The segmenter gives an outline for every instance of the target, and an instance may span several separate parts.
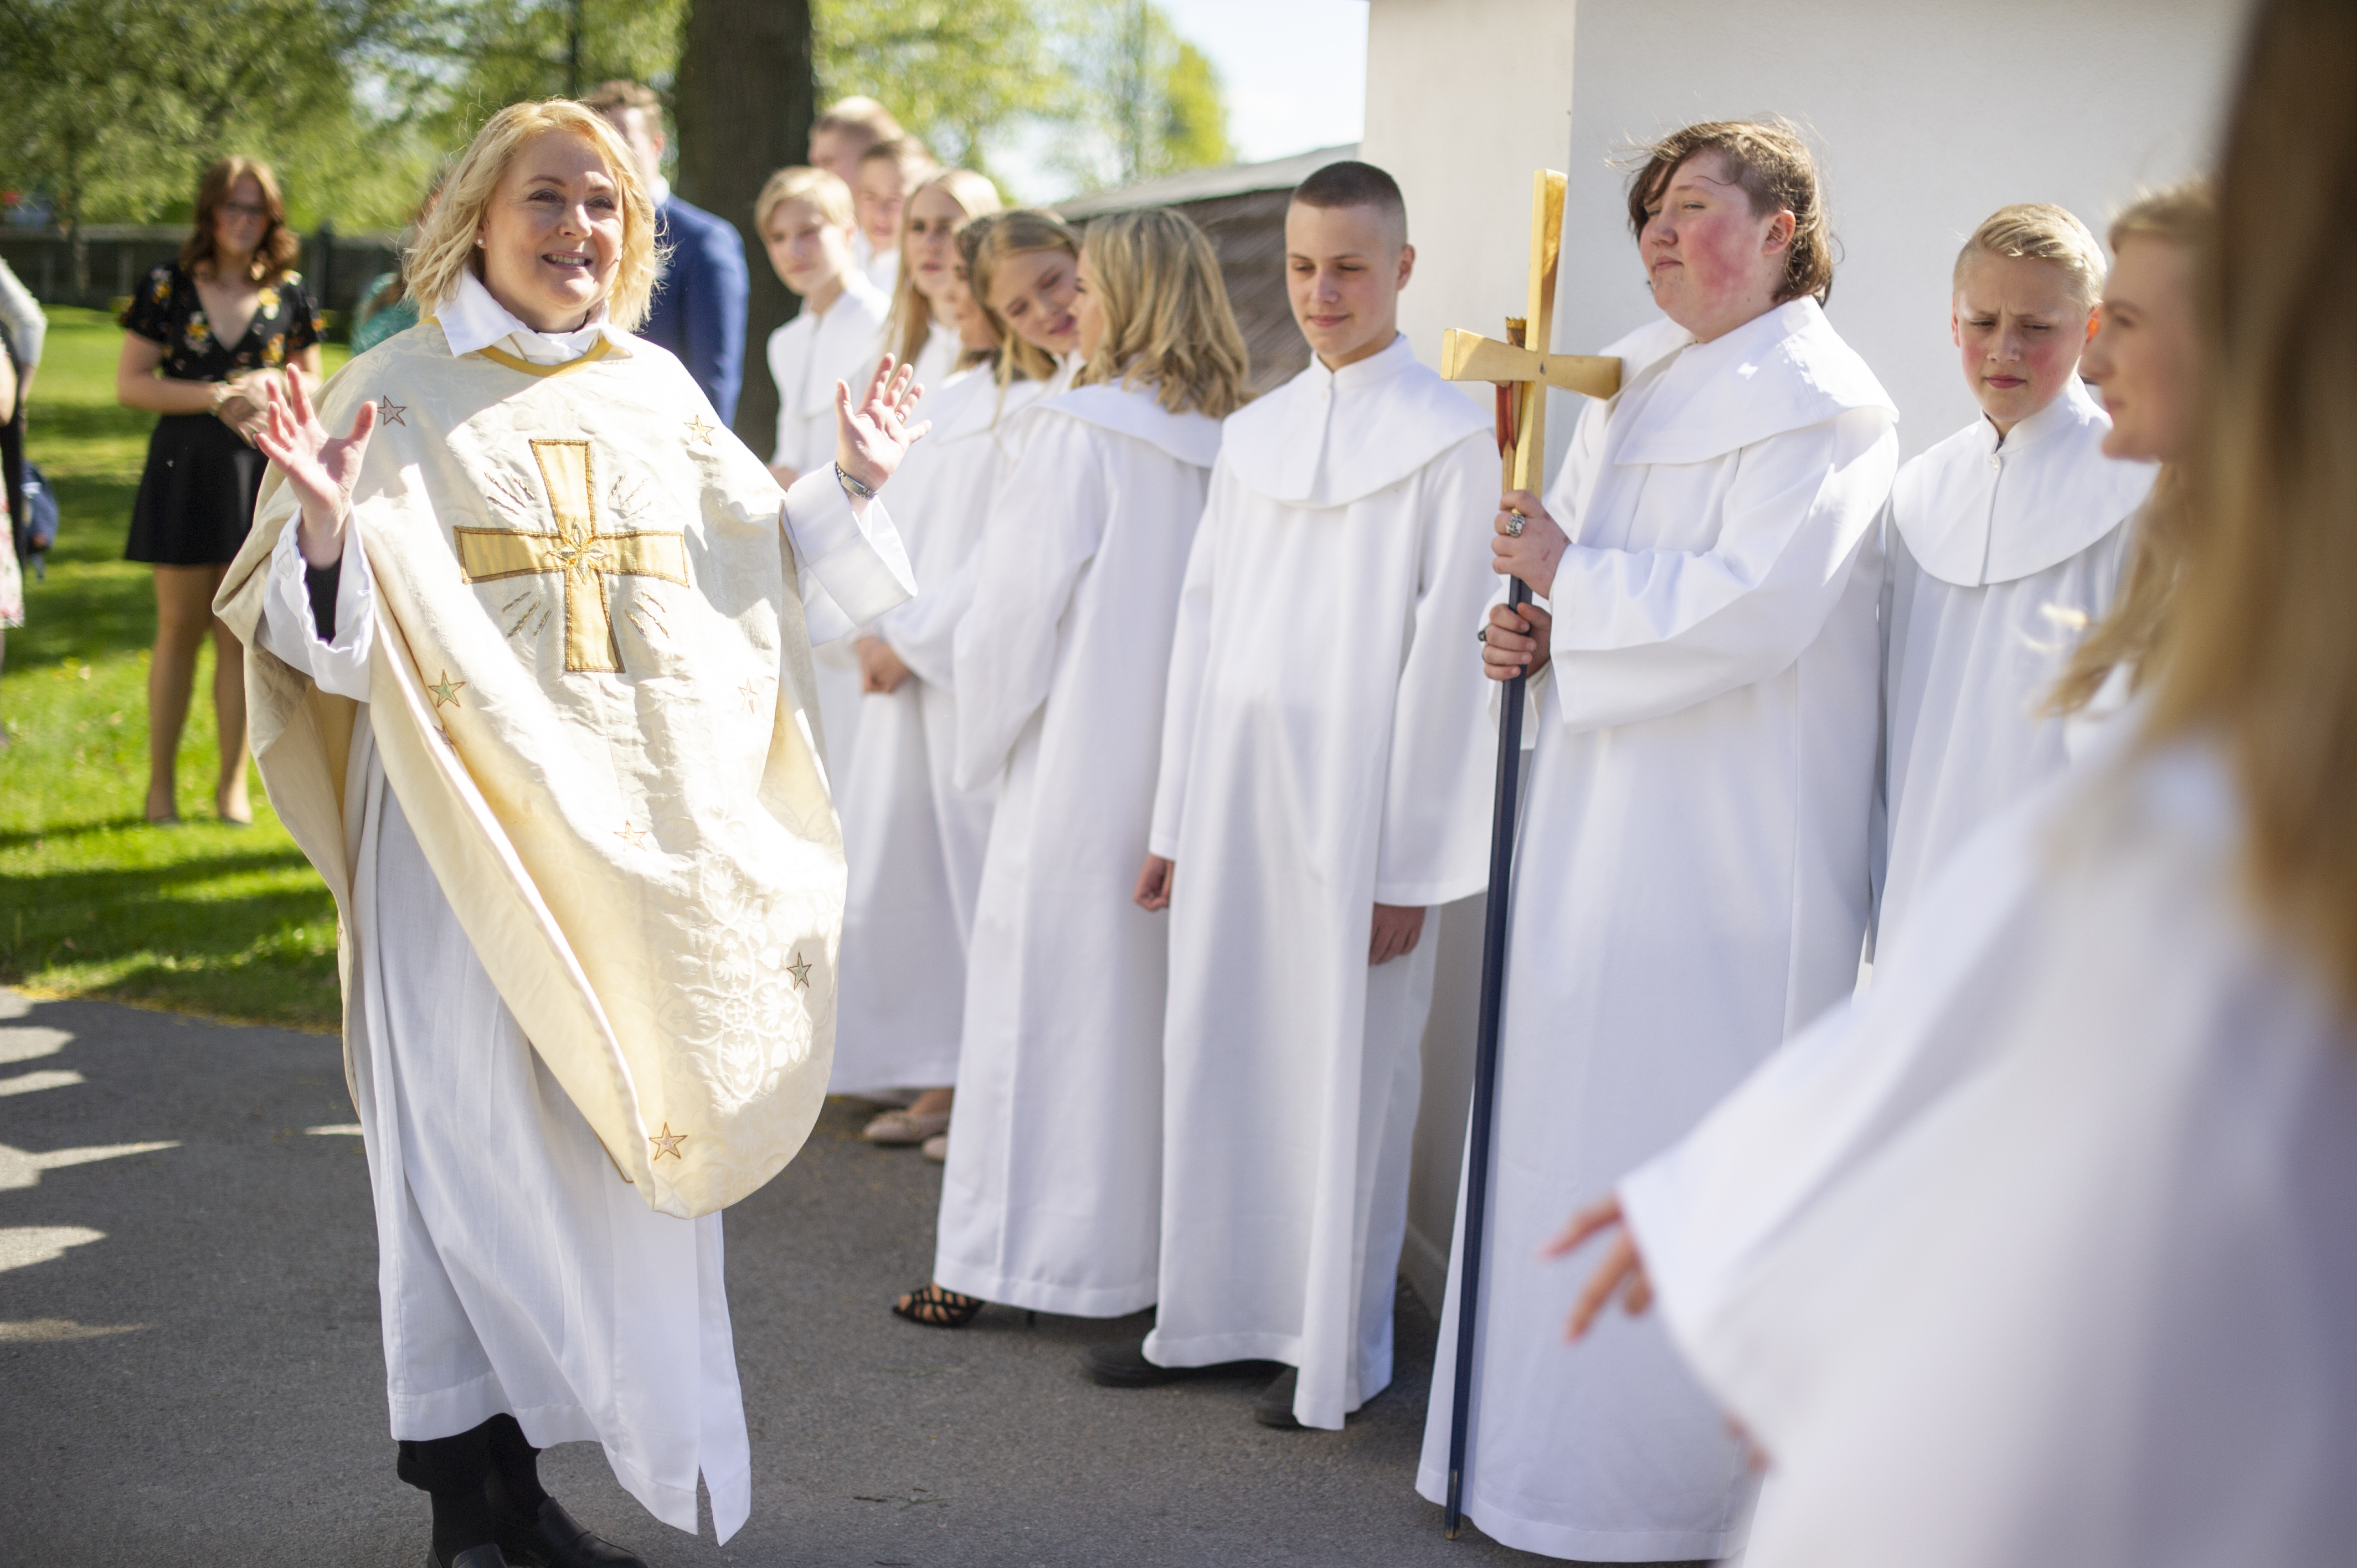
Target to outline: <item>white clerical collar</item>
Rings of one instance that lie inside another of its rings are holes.
[[[1228,417],[1222,448],[1232,472],[1253,491],[1282,503],[1322,509],[1350,504],[1405,478],[1490,422],[1473,403],[1417,360],[1404,333],[1377,354],[1331,371],[1315,357],[1299,375]]]
[[[1892,519],[1911,555],[1930,575],[1954,585],[1971,587],[2016,580],[2051,568],[2099,542],[2144,502],[2157,472],[2157,466],[2106,458],[2100,447],[2111,422],[2075,375],[2052,403],[2015,425],[2001,442],[1986,416],[1928,450],[1900,470],[1891,495]]]
[[[563,364],[577,360],[594,349],[601,338],[627,355],[632,344],[630,335],[610,325],[603,301],[597,306],[587,325],[570,333],[548,334],[532,329],[498,302],[470,268],[462,270],[457,294],[434,310],[454,358],[497,347],[535,364]]]
[[[1624,398],[1637,381],[1651,379],[1656,385],[1614,437],[1616,464],[1688,464],[1708,461],[1776,435],[1826,422],[1854,409],[1879,408],[1896,422],[1897,407],[1865,362],[1835,330],[1813,298],[1804,296],[1776,307],[1707,343],[1697,343],[1675,324],[1656,320],[1605,350],[1624,360]],[[1652,365],[1661,365],[1657,378],[1645,376]]]

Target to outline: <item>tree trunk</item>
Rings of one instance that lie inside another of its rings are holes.
[[[682,198],[736,224],[746,243],[750,292],[742,390],[734,426],[737,432],[766,462],[774,443],[779,398],[767,369],[766,347],[770,333],[794,317],[800,302],[777,277],[754,226],[754,203],[768,177],[780,167],[804,162],[816,108],[810,0],[689,0],[673,110],[679,145],[678,186]]]

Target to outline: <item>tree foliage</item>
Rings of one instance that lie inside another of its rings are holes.
[[[506,102],[584,91],[612,76],[672,87],[690,0],[0,0],[0,184],[43,194],[64,223],[173,220],[188,216],[200,169],[225,152],[261,156],[278,169],[294,221],[306,229],[330,215],[346,231],[393,227],[405,220],[432,166]],[[1027,130],[1047,129],[1056,166],[1091,188],[1229,158],[1217,73],[1150,0],[814,0],[814,55],[823,100],[860,91],[880,98],[943,159],[986,170]]]

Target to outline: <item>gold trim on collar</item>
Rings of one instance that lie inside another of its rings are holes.
[[[613,352],[613,343],[602,335],[591,349],[576,360],[554,365],[539,364],[490,346],[472,351],[502,366],[532,376],[544,378],[568,373],[587,368]],[[438,317],[427,317],[425,323],[439,327]]]

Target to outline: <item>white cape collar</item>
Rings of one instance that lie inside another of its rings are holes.
[[[1222,448],[1231,471],[1250,489],[1279,502],[1313,508],[1345,506],[1404,479],[1468,436],[1490,426],[1477,404],[1416,360],[1404,333],[1380,353],[1331,371],[1314,357],[1303,372],[1227,418]]]
[[[920,413],[934,425],[924,440],[939,443],[955,442],[994,433],[1052,390],[1054,383],[1029,380],[1016,381],[1001,388],[992,369],[983,365],[962,373],[920,404]]]
[[[1791,301],[1707,343],[1697,343],[1674,322],[1655,321],[1606,349],[1624,360],[1623,392],[1659,366],[1658,385],[1638,411],[1633,424],[1620,433],[1614,460],[1619,465],[1702,463],[1779,435],[1824,423],[1856,408],[1880,408],[1897,420],[1897,407],[1862,359],[1840,338],[1813,297]]]
[[[1973,587],[2015,580],[2049,569],[2096,543],[2144,502],[2158,471],[2155,465],[2106,458],[2099,448],[2111,422],[2076,376],[2052,404],[2017,424],[2000,445],[1989,421],[1983,417],[1920,455],[1899,472],[1892,490],[1892,518],[1910,553],[1930,575],[1957,586]]]
[[[454,359],[501,345],[519,357],[535,364],[563,364],[589,353],[601,338],[626,354],[634,347],[632,338],[609,323],[605,304],[597,306],[587,326],[569,333],[547,334],[530,328],[501,306],[469,268],[462,269],[457,295],[434,309]]]
[[[1149,444],[1179,462],[1208,468],[1215,462],[1221,448],[1221,423],[1200,412],[1172,413],[1157,403],[1157,389],[1151,382],[1126,388],[1111,384],[1098,384],[1062,392],[1034,408],[1063,413]]]

